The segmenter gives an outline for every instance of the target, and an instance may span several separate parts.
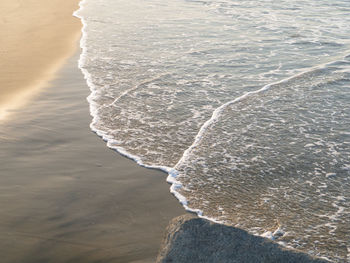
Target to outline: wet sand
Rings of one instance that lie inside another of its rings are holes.
[[[76,55],[70,59],[58,74],[58,78],[50,83],[50,87],[45,90],[25,107],[17,110],[14,118],[0,125],[0,251],[2,263],[79,262],[154,262],[166,226],[171,218],[184,213],[183,209],[176,199],[169,193],[169,186],[166,182],[166,175],[160,171],[145,169],[107,148],[104,142],[89,129],[90,117],[86,100],[89,90],[77,65],[79,49]]]
[[[73,55],[76,41],[80,38],[81,24],[80,20],[72,16],[73,11],[78,9],[78,4],[79,0],[67,0],[63,1],[57,0],[1,0],[0,17],[0,121],[6,118],[12,110],[25,105],[29,99],[35,95],[47,85],[48,81],[52,79],[57,71],[63,64],[66,59]]]

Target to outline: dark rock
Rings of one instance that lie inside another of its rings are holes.
[[[189,262],[194,263],[231,263],[235,262],[244,263],[275,263],[279,262],[294,263],[325,263],[330,261],[314,258],[306,254],[293,250],[287,249],[268,239],[252,235],[245,231],[234,227],[219,224],[187,214],[173,219],[167,228],[167,232],[162,244],[160,250],[156,263],[185,263]]]

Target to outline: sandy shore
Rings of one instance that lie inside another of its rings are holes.
[[[89,129],[90,117],[88,111],[88,105],[85,99],[89,92],[86,83],[77,67],[78,52],[60,72],[58,78],[29,105],[16,112],[16,120],[7,121],[0,126],[0,244],[1,263],[24,262],[28,263],[49,262],[154,262],[166,226],[171,218],[185,212],[176,199],[169,192],[169,186],[166,182],[166,175],[160,171],[145,169],[106,147],[104,142]]]
[[[81,27],[80,21],[72,16],[72,12],[78,8],[76,0],[63,1],[55,0],[2,0],[0,12],[0,120],[10,116],[0,124],[0,251],[2,263],[79,262],[153,262],[157,254],[164,230],[170,219],[185,212],[177,201],[170,193],[165,174],[159,171],[144,169],[106,147],[104,142],[89,130],[90,117],[86,100],[89,91],[81,72],[77,67],[77,62],[80,51],[77,46]],[[14,110],[16,114],[5,114]],[[67,60],[75,52],[74,56]]]
[[[47,85],[47,82],[52,79],[55,73],[63,64],[65,60],[73,54],[76,41],[79,39],[81,25],[80,20],[72,16],[72,12],[78,8],[78,0],[69,0],[65,1],[55,0],[47,0],[43,1],[39,0],[2,0],[0,11],[0,104],[0,121],[6,118],[10,112],[25,104],[28,100],[40,90]]]

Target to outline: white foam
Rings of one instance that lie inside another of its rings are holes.
[[[281,84],[314,70],[327,66],[329,63],[318,66],[280,81],[263,86],[261,89],[254,91],[248,92],[237,98],[222,105],[215,110],[214,111],[211,118],[203,124],[194,140],[194,143],[188,148],[175,166],[171,167],[155,165],[147,165],[143,163],[141,157],[130,153],[122,147],[115,146],[118,142],[105,132],[97,129],[94,125],[98,120],[97,108],[94,104],[93,99],[96,90],[91,80],[91,77],[87,70],[83,69],[82,67],[85,56],[86,49],[84,45],[86,42],[85,27],[86,23],[82,20],[84,25],[83,30],[83,35],[81,43],[81,46],[83,50],[80,61],[79,66],[84,74],[84,75],[91,90],[91,93],[88,98],[90,106],[90,112],[93,119],[90,125],[91,129],[99,136],[103,138],[107,143],[107,146],[115,150],[124,156],[133,160],[138,164],[143,167],[154,169],[158,169],[168,173],[167,182],[171,184],[170,191],[179,201],[182,204],[186,211],[196,213],[199,217],[204,218],[217,223],[222,223],[224,222],[214,218],[208,217],[203,215],[203,211],[199,209],[191,208],[188,203],[188,201],[179,191],[183,186],[179,180],[177,180],[178,174],[176,167],[180,164],[186,161],[189,157],[192,151],[199,143],[203,137],[206,130],[219,119],[223,111],[228,107],[233,104],[243,100],[254,94],[257,94],[266,91],[274,85]],[[86,0],[81,1],[85,2]]]
[[[210,119],[205,122],[201,127],[197,135],[194,140],[193,144],[187,149],[184,152],[182,157],[175,166],[175,168],[186,161],[195,147],[199,144],[203,137],[207,129],[212,125],[216,123],[222,114],[225,109],[231,105],[241,101],[255,94],[259,94],[268,90],[272,87],[276,85],[285,83],[295,78],[299,77],[312,71],[324,68],[329,65],[335,62],[330,62],[313,67],[306,70],[302,72],[292,76],[276,82],[268,84],[257,90],[248,92],[239,97],[236,98],[226,103],[215,109]]]
[[[122,155],[135,161],[139,165],[146,168],[157,169],[161,170],[168,173],[167,182],[171,184],[170,191],[179,201],[187,211],[195,213],[199,216],[202,217],[203,212],[198,209],[193,209],[188,207],[188,203],[185,197],[179,193],[178,189],[182,188],[182,184],[176,179],[177,175],[176,171],[172,167],[153,165],[147,165],[143,163],[141,158],[138,156],[130,153],[122,147],[115,146],[118,142],[105,132],[96,128],[95,128],[94,124],[98,122],[99,118],[97,110],[98,110],[97,106],[93,100],[97,92],[97,90],[92,81],[91,75],[83,66],[85,62],[87,54],[87,48],[86,44],[87,40],[87,24],[85,18],[79,13],[84,9],[84,5],[87,0],[82,0],[79,4],[79,9],[72,14],[81,19],[82,25],[82,37],[80,41],[80,46],[82,50],[79,61],[78,65],[82,72],[86,80],[91,92],[87,99],[89,103],[90,109],[90,114],[93,118],[90,124],[90,128],[99,136],[105,141],[108,147],[113,149]],[[121,97],[126,95],[131,90],[128,90],[121,94],[113,103],[114,103]],[[211,221],[218,222],[216,219],[210,219]]]
[[[132,154],[122,147],[118,146],[118,142],[105,132],[96,128],[95,124],[99,122],[98,108],[93,99],[96,97],[97,90],[92,81],[92,78],[90,74],[83,66],[85,63],[87,52],[86,42],[87,38],[87,23],[81,13],[87,0],[82,0],[79,4],[80,8],[73,15],[81,19],[83,25],[82,30],[82,37],[80,41],[80,45],[82,52],[79,61],[79,66],[86,80],[91,92],[87,99],[90,106],[90,113],[93,119],[89,127],[107,142],[107,146],[115,150],[121,154],[133,160],[141,166],[148,168],[158,169],[168,173],[167,182],[171,184],[170,191],[179,201],[187,211],[194,212],[200,217],[204,218],[217,223],[225,223],[215,218],[211,218],[203,215],[203,211],[191,207],[186,198],[180,193],[183,186],[179,179],[179,173],[175,168],[186,162],[187,162],[193,150],[198,146],[209,127],[217,122],[225,109],[231,105],[247,98],[255,94],[259,94],[268,90],[275,85],[285,83],[292,79],[317,69],[320,69],[333,63],[329,63],[314,67],[285,79],[263,86],[262,88],[255,91],[248,92],[222,105],[214,110],[210,119],[209,119],[202,125],[191,146],[185,150],[182,156],[174,167],[170,167],[157,165],[148,165],[144,164],[140,156]],[[275,240],[279,236],[283,235],[283,231],[279,228],[272,232],[266,232],[261,235]],[[137,86],[122,93],[119,97],[115,99],[113,103],[117,102],[120,98],[124,96],[129,92],[137,88]],[[337,213],[341,213],[343,211],[339,208]],[[311,147],[315,145],[305,145],[305,147]],[[343,168],[349,170],[350,165]]]

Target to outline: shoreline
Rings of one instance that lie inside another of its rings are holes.
[[[174,217],[186,212],[169,190],[164,172],[144,168],[106,147],[105,142],[89,129],[91,119],[86,99],[90,91],[77,62],[81,51],[78,46],[82,30],[82,22],[72,14],[79,8],[79,1],[74,0],[62,3],[57,0],[52,0],[42,3],[38,0],[20,1],[5,0],[1,11],[0,30],[0,51],[3,59],[0,63],[0,70],[3,74],[0,80],[0,204],[0,249],[3,263],[72,262],[155,262],[167,223]]]
[[[165,228],[171,219],[188,211],[213,222],[218,222],[201,215],[200,211],[189,209],[176,190],[176,176],[169,171],[156,167],[144,168],[133,158],[115,149],[109,149],[103,140],[90,131],[89,124],[91,120],[89,113],[89,106],[85,99],[90,91],[77,62],[81,50],[76,46],[83,30],[79,19],[74,17],[72,11],[72,24],[69,33],[61,44],[63,49],[56,53],[54,58],[47,54],[44,60],[32,68],[23,62],[24,71],[17,62],[22,60],[20,53],[7,58],[16,62],[13,67],[22,73],[23,80],[5,72],[5,77],[0,82],[0,129],[0,183],[0,204],[2,208],[0,212],[0,250],[3,256],[4,263],[25,262],[153,262],[157,256]],[[17,118],[7,118],[5,122],[1,122],[14,111]],[[35,53],[30,55],[35,62],[41,53]],[[55,46],[48,46],[45,51],[51,53]],[[0,65],[0,70],[5,68],[7,61]],[[45,45],[45,41],[38,40],[41,45]],[[47,23],[46,30],[52,29]],[[40,35],[40,30],[32,31]],[[19,36],[27,38],[23,32]],[[171,185],[171,192],[166,181]],[[11,65],[7,70],[12,71]]]
[[[39,91],[48,86],[48,82],[54,78],[56,73],[63,65],[68,58],[73,55],[76,47],[75,44],[79,39],[81,34],[81,25],[80,20],[72,16],[73,12],[78,9],[79,0],[71,0],[62,2],[57,0],[42,1],[36,0],[21,1],[19,0],[4,0],[0,12],[0,52],[1,56],[0,71],[3,73],[0,79],[0,121],[6,120],[14,112],[19,108],[26,105]]]
[[[154,262],[166,227],[172,218],[185,213],[184,209],[170,192],[165,173],[151,169],[144,168],[106,147],[105,142],[89,129],[89,124],[91,120],[86,100],[89,90],[80,70],[77,66],[78,52],[68,61],[58,74],[58,78],[50,83],[50,88],[46,89],[24,108],[17,110],[16,119],[6,122],[0,126],[0,183],[1,187],[0,200],[1,209],[0,214],[0,250],[3,262],[94,262],[98,261],[109,262]]]

